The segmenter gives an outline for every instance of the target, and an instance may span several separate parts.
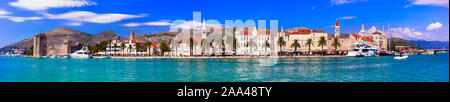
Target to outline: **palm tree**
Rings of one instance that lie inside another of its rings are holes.
[[[282,46],[285,46],[286,44],[286,42],[285,42],[283,37],[279,37],[278,42],[279,47],[280,45],[280,55],[282,55]]]
[[[118,46],[115,42],[113,45],[114,50],[113,48],[114,53],[114,57],[116,54],[116,49]],[[111,49],[111,48],[110,47],[110,49]]]
[[[128,47],[129,53],[131,53],[132,45],[130,43]]]
[[[306,43],[308,46],[308,56],[309,56],[311,52],[310,49],[310,48],[313,43],[311,38],[308,38]]]
[[[194,41],[192,37],[191,36],[189,40],[190,50],[190,56],[194,55],[193,54],[193,47]]]
[[[341,45],[339,41],[338,42],[338,38],[334,38],[332,44],[331,44],[335,49],[335,54],[337,54],[337,47],[340,47]]]
[[[236,55],[236,54],[237,50],[236,52],[237,44],[237,39],[235,38],[233,38],[233,46],[234,54],[232,55]]]
[[[294,40],[294,41],[291,46],[291,48],[294,47],[295,51],[296,55],[297,53],[297,48],[301,47],[300,46],[299,42],[297,41],[299,40]]]
[[[150,50],[149,51],[151,44],[152,46],[152,42],[146,42],[144,45],[147,49],[149,55],[151,55]]]
[[[142,51],[142,47],[141,43],[137,42],[136,45],[136,52],[141,52]]]
[[[124,51],[126,46],[125,47],[125,43],[121,43],[121,46],[120,46],[123,54]]]
[[[326,42],[326,41],[325,37],[321,36],[323,37],[320,37],[320,39],[318,43],[318,46],[321,46],[322,51],[320,52],[322,52],[322,56],[324,56],[324,54],[323,47],[327,45]]]
[[[160,49],[162,53],[163,56],[164,54],[164,52],[169,49],[167,48],[168,46],[163,40],[160,45]]]
[[[222,55],[225,56],[225,43],[223,42],[225,42],[222,38]]]
[[[205,39],[202,39],[201,42],[201,49],[200,47],[201,51],[201,56],[205,55],[204,54],[203,50],[204,46],[203,48],[204,44],[203,44]]]
[[[267,48],[270,48],[270,44],[268,40],[266,40],[265,43],[265,49],[266,47],[265,51],[267,52]]]

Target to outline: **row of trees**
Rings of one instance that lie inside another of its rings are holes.
[[[322,54],[323,56],[324,54],[323,47],[327,45],[327,42],[325,37],[320,37],[320,40],[318,42],[318,46],[321,46],[322,52],[321,50]],[[283,54],[281,49],[285,46],[286,46],[286,42],[283,37],[279,37],[278,42],[278,44],[280,48],[280,55]],[[298,48],[302,47],[301,46],[298,40],[294,40],[294,41],[291,45],[292,48],[294,48],[296,54],[298,54],[297,49]],[[337,51],[337,48],[341,46],[341,45],[337,38],[334,38],[331,45],[335,48],[335,51]],[[311,52],[311,46],[313,43],[312,39],[308,38],[310,39],[307,39],[306,43],[308,46],[308,56]]]
[[[321,46],[322,51],[322,55],[325,55],[323,49],[327,44],[326,38],[324,37],[320,37],[320,39],[318,42],[318,46]],[[283,37],[279,37],[278,42],[278,46],[280,47],[280,51],[279,52],[281,56],[282,54],[281,48],[282,49],[285,45],[286,47],[286,42]],[[337,48],[341,46],[340,42],[339,42],[338,38],[334,38],[331,45],[334,47],[336,53],[337,55]],[[295,41],[291,44],[294,49],[295,49],[295,53],[298,54],[297,49],[301,47],[301,46],[298,40],[293,40]],[[190,54],[192,57],[193,53],[193,44],[194,42],[192,37],[191,36],[189,40],[190,50]],[[309,38],[306,43],[308,46],[308,56],[311,52],[311,46],[313,43],[312,39]],[[235,36],[233,39],[233,48],[234,54],[232,55],[236,55],[237,42]],[[269,41],[267,41],[265,42],[265,46],[266,48],[270,47],[270,45]],[[223,46],[225,46],[224,42],[222,39],[222,48],[223,52],[225,52],[225,48]],[[201,42],[201,46],[203,46],[204,38]],[[202,51],[202,56],[203,54],[203,49]],[[224,56],[224,53],[223,54]]]
[[[88,48],[91,53],[104,52],[108,46],[113,41],[109,40],[104,40],[106,41],[101,41],[101,42],[93,46],[88,46]],[[135,46],[137,52],[144,52],[152,46],[152,42],[141,43],[137,42]],[[118,48],[122,49],[122,52],[125,52],[125,48],[127,48],[130,53],[132,48],[133,49],[134,46],[126,46],[125,43],[121,43],[120,46],[117,44],[112,44],[112,46],[110,46],[110,49],[114,49]],[[161,50],[163,54],[164,52],[165,51],[170,51],[170,49],[165,41],[162,41],[159,48]],[[114,53],[115,55],[117,51],[116,50],[112,50],[114,51]],[[148,52],[150,54],[154,52]]]

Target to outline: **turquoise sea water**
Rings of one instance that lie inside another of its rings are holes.
[[[276,65],[268,67],[260,66],[258,59],[39,59],[16,57],[0,57],[0,82],[449,82],[449,53],[444,54],[432,55],[414,55],[405,60],[393,60],[393,56],[385,57],[371,57],[359,58],[355,57],[345,58],[304,58],[280,59]]]

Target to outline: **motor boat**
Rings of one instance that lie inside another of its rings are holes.
[[[87,52],[89,52],[87,47],[83,47],[82,49],[75,52],[71,54],[70,53],[70,58],[81,59],[88,58],[92,58],[92,55]]]
[[[400,55],[393,58],[396,60],[400,60],[408,58],[408,56],[407,55],[403,55],[403,53],[400,53]]]
[[[378,50],[379,49],[373,48],[362,43],[363,44],[357,44],[357,47],[352,50],[348,52],[347,56],[350,57],[364,57],[375,56]]]

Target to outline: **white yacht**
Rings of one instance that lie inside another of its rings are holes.
[[[366,45],[363,43],[358,43],[360,44],[355,44],[357,45],[356,48],[355,48],[352,50],[348,52],[347,56],[352,57],[364,57],[375,56],[378,50],[379,49],[373,48],[371,47]]]
[[[70,58],[92,58],[92,55],[88,53],[88,48],[87,47],[83,47],[82,49],[75,52],[71,54],[70,53]]]

